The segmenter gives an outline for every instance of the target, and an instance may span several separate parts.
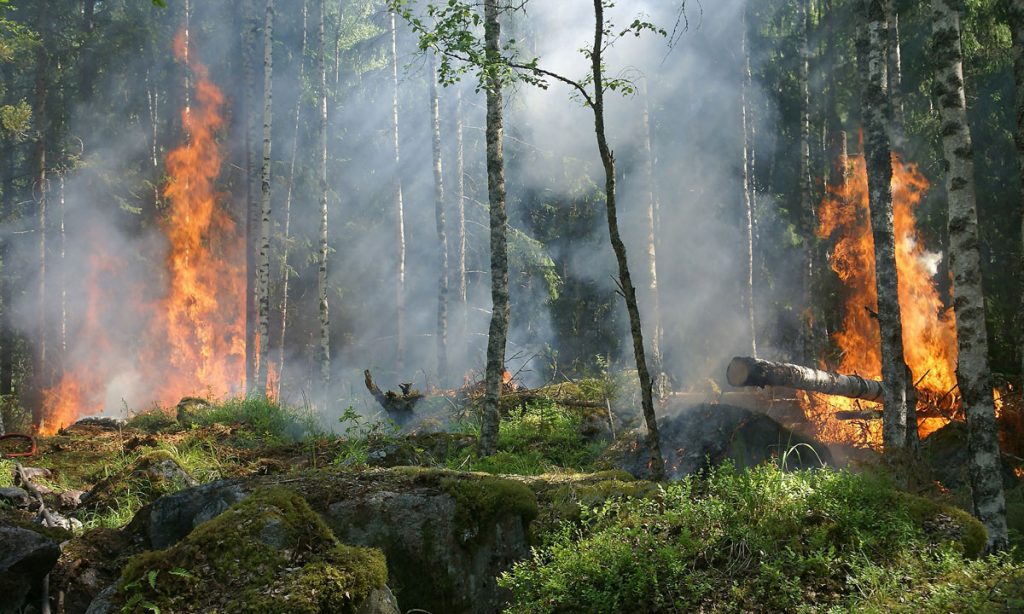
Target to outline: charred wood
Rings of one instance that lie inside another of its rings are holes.
[[[727,368],[727,381],[734,386],[780,386],[877,402],[881,402],[883,397],[881,382],[856,375],[845,375],[788,363],[779,363],[748,357],[734,357]]]

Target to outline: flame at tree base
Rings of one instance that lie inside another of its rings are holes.
[[[903,330],[904,356],[916,384],[920,407],[927,407],[931,415],[919,417],[917,427],[922,438],[942,427],[959,414],[959,400],[955,393],[957,346],[954,312],[941,300],[935,281],[940,255],[927,251],[916,225],[915,212],[930,184],[914,165],[904,163],[894,154],[892,186],[899,300]],[[832,337],[840,357],[837,365],[827,367],[838,371],[876,379],[881,377],[880,335],[878,323],[873,314],[877,311],[874,247],[871,230],[866,166],[863,155],[847,159],[845,183],[830,189],[819,210],[818,237],[836,239],[828,261],[846,289],[843,325]],[[801,402],[818,438],[827,443],[850,443],[881,448],[881,421],[845,421],[834,418],[835,411],[853,411],[879,408],[878,404],[850,399],[800,393]]]
[[[40,434],[50,434],[80,417],[99,413],[107,409],[107,398],[120,392],[118,382],[134,382],[132,400],[135,407],[172,406],[182,397],[197,394],[218,397],[242,391],[245,374],[245,319],[244,244],[235,222],[222,206],[214,185],[221,171],[222,153],[216,136],[223,127],[224,96],[210,79],[207,68],[195,60],[195,53],[186,53],[185,36],[181,33],[175,38],[175,56],[186,63],[195,80],[194,107],[181,111],[186,142],[169,153],[166,164],[169,179],[162,193],[169,205],[158,226],[168,245],[160,266],[145,272],[146,287],[134,287],[127,294],[134,298],[126,304],[123,282],[117,291],[102,281],[115,275],[111,263],[118,259],[106,255],[103,233],[90,234],[90,265],[82,287],[87,299],[86,318],[74,334],[75,348],[57,386],[43,392],[43,421],[36,427]],[[134,331],[118,331],[117,342],[110,341],[110,328],[144,322]],[[129,310],[131,318],[110,314],[110,310]]]

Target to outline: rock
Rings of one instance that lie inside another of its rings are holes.
[[[50,586],[52,594],[63,594],[65,612],[83,612],[93,603],[98,603],[106,588],[116,584],[125,560],[140,551],[139,545],[125,532],[113,529],[96,528],[74,537],[63,544],[61,556],[51,574]]]
[[[196,397],[183,397],[176,406],[176,416],[177,420],[181,426],[189,426],[195,423],[195,418],[197,414],[210,408],[211,404],[208,400]]]
[[[832,464],[832,458],[827,446],[785,428],[767,415],[734,406],[721,404],[702,404],[685,409],[659,423],[662,450],[668,475],[677,479],[730,459],[738,468],[752,467],[769,461],[781,463],[785,459],[785,469],[813,469]],[[630,440],[621,442],[610,449],[610,453],[619,457],[611,459],[612,463],[638,477],[647,477],[649,454],[644,437],[638,434]]]
[[[934,432],[921,442],[921,458],[931,471],[933,478],[950,490],[968,489],[970,485],[968,448],[967,443],[967,428],[964,422],[954,421]],[[1013,471],[1013,467],[1003,459],[1001,463],[1001,472],[1004,489],[1009,490],[1015,487],[1018,481]]]
[[[116,611],[113,604],[113,600],[117,593],[117,583],[108,586],[97,595],[89,605],[84,614],[112,614]]]
[[[0,503],[2,503],[16,507],[28,507],[31,503],[31,498],[28,492],[21,488],[15,487],[2,487],[0,490]]]
[[[397,600],[392,592],[386,585],[381,588],[372,590],[355,614],[403,614],[399,608]]]
[[[23,466],[21,472],[25,479],[34,482],[39,479],[52,479],[52,473],[48,468],[28,467]]]
[[[0,602],[0,612],[20,612],[26,598],[38,591],[44,577],[48,574],[58,560],[60,549],[57,543],[34,531],[16,527],[0,526],[0,594],[3,598]]]
[[[182,541],[165,550],[143,553],[131,558],[125,566],[118,592],[112,599],[115,607],[133,600],[170,612],[232,611],[317,613],[363,611],[376,614],[396,611],[386,609],[388,592],[385,584],[388,572],[382,553],[378,549],[348,546],[340,543],[325,523],[298,494],[277,487],[258,489],[216,518],[199,526]],[[366,610],[359,609],[374,591],[381,591]]]
[[[77,426],[85,426],[98,428],[104,430],[119,430],[124,428],[126,424],[125,418],[105,416],[90,416],[79,419],[68,428],[73,428]]]
[[[433,612],[493,612],[500,609],[505,597],[496,586],[496,577],[513,563],[529,555],[528,526],[537,513],[536,497],[527,485],[503,478],[430,469],[402,468],[356,472],[328,469],[285,480],[272,476],[214,482],[166,496],[140,511],[131,525],[144,533],[153,547],[160,548],[177,543],[202,523],[261,487],[277,485],[302,496],[343,543],[379,548],[384,552],[393,588],[397,588],[403,611],[417,608]],[[279,529],[264,526],[263,540],[273,541]]]
[[[136,524],[136,520],[143,519],[146,525],[146,538],[153,549],[161,549],[171,546],[187,536],[194,528],[218,515],[246,497],[247,493],[240,484],[227,481],[218,481],[191,488],[159,498],[149,508],[143,508],[131,523]]]
[[[59,493],[58,497],[58,502],[61,508],[68,509],[74,509],[80,506],[82,502],[82,498],[86,493],[85,491],[77,490],[70,490]]]

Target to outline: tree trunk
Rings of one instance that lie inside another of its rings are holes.
[[[802,278],[802,306],[804,313],[802,350],[805,360],[814,361],[817,353],[816,325],[813,306],[814,302],[813,294],[816,264],[815,259],[815,242],[814,229],[816,225],[816,215],[812,192],[810,145],[811,137],[810,110],[809,67],[810,49],[808,39],[811,22],[809,0],[800,0],[799,13],[801,23],[799,27],[799,65],[800,100],[799,117],[800,135],[799,173],[800,215],[803,221],[805,263]]]
[[[296,97],[294,112],[292,146],[287,189],[284,207],[284,217],[283,240],[281,259],[282,292],[280,308],[280,331],[278,343],[278,353],[277,368],[278,378],[277,382],[278,388],[274,392],[275,398],[280,399],[280,385],[285,366],[285,344],[287,328],[290,278],[289,255],[291,238],[290,233],[291,207],[294,188],[295,169],[298,147],[300,113],[302,98],[301,92]],[[307,32],[308,0],[303,0],[302,15],[302,39],[300,61],[299,83],[305,83],[305,59],[307,47]]]
[[[499,408],[510,310],[508,286],[507,219],[503,148],[503,120],[502,81],[498,70],[488,74],[486,93],[486,140],[490,234],[492,310],[488,338],[482,423],[478,454],[482,457],[492,455],[496,450],[500,423]],[[485,45],[488,64],[496,63],[500,55],[500,25],[498,19],[498,0],[484,0]]]
[[[396,20],[394,11],[390,13],[389,25],[391,41],[390,56],[390,64],[393,88],[391,126],[392,130],[393,152],[392,185],[397,227],[397,249],[396,318],[396,370],[400,372],[404,369],[405,345],[405,278],[406,250],[402,185],[400,174],[399,107]]]
[[[949,210],[948,224],[955,313],[957,324],[958,358],[957,376],[967,423],[971,482],[975,513],[988,530],[988,549],[1001,550],[1008,546],[1007,530],[991,375],[988,363],[988,343],[985,325],[984,297],[978,247],[979,242],[972,146],[966,111],[958,10],[952,0],[933,0],[934,58],[936,65],[935,87],[939,105],[943,149],[946,168],[946,186]]]
[[[650,343],[654,381],[654,394],[658,399],[662,399],[668,394],[668,378],[663,366],[661,313],[657,269],[657,231],[658,227],[656,219],[657,198],[655,193],[654,162],[650,124],[650,100],[646,81],[641,87],[643,95],[642,120],[644,158],[643,165],[646,207],[647,237],[648,293],[651,304],[650,313],[653,330]]]
[[[779,386],[877,402],[882,402],[884,394],[882,382],[863,378],[857,375],[844,375],[794,364],[773,362],[749,357],[733,357],[727,369],[727,382],[733,386]]]
[[[751,74],[748,41],[746,13],[749,5],[745,5],[742,18],[741,51],[744,61],[744,72],[741,89],[742,164],[742,183],[746,232],[746,262],[745,301],[748,329],[752,356],[757,357],[756,329],[754,295],[754,221],[753,196],[750,186],[749,152],[752,145],[748,126],[750,75]]]
[[[59,236],[59,265],[58,280],[60,295],[59,358],[61,371],[63,371],[63,366],[67,351],[67,292],[65,271],[66,245],[65,222],[65,171],[61,170],[59,174],[58,185],[58,214]]]
[[[862,104],[862,111],[865,128],[865,153],[868,177],[870,218],[874,245],[878,307],[877,311],[881,336],[882,377],[884,384],[883,444],[886,452],[896,454],[910,445],[911,449],[916,447],[916,421],[907,399],[908,371],[904,358],[900,307],[898,301],[892,195],[891,191],[892,163],[888,133],[889,123],[889,103],[887,91],[885,41],[887,31],[882,0],[870,0],[867,11],[867,69]]]
[[[325,22],[326,0],[320,0],[317,37],[318,51],[318,85],[319,113],[318,142],[320,205],[320,218],[318,264],[318,295],[320,334],[318,355],[320,368],[321,400],[326,402],[330,376],[329,316],[327,263],[328,257],[328,192],[327,169],[327,125],[328,121],[326,75]]]
[[[47,181],[47,101],[49,61],[47,50],[48,13],[42,4],[39,8],[38,23],[38,32],[42,40],[36,52],[35,101],[33,112],[36,124],[37,134],[35,153],[35,189],[37,204],[39,275],[37,287],[37,336],[36,343],[35,388],[40,391],[50,385],[47,350],[48,338],[46,308],[48,295],[46,282],[47,274],[47,200],[48,196]],[[34,424],[39,425],[44,418],[41,403],[34,399],[31,403]]]
[[[1020,185],[1020,210],[1024,212],[1024,0],[1009,0],[1008,5],[1010,27],[1013,44],[1014,74],[1016,97],[1016,128],[1014,137],[1018,158]],[[1021,371],[1021,390],[1024,390],[1024,277],[1020,280],[1021,291],[1020,306],[1017,316],[1017,341]],[[1021,236],[1022,240],[1021,249],[1022,257],[1020,269],[1022,277],[1024,274],[1024,216],[1022,216]]]
[[[441,134],[439,100],[437,86],[437,76],[436,58],[431,55],[430,105],[431,103],[432,131],[433,167],[435,186],[435,222],[438,239],[439,277],[436,336],[437,362],[438,376],[442,389],[448,386],[448,361],[447,348],[448,326],[448,293],[449,289],[448,278],[448,243],[446,229],[443,175],[441,147]]]
[[[465,345],[468,339],[468,311],[466,265],[466,248],[464,154],[463,125],[462,91],[459,87],[457,91],[456,116],[456,173],[458,226],[457,231],[457,276],[457,292],[460,305],[460,344]]]
[[[253,184],[255,173],[254,148],[256,139],[255,116],[255,81],[254,73],[255,33],[257,27],[251,3],[247,2],[243,4],[243,77],[244,81],[243,112],[245,127],[245,215],[246,295],[246,375],[245,390],[250,393],[254,391],[257,381],[257,306],[256,262],[254,246],[257,223],[255,217],[257,209],[254,203],[254,193]]]
[[[266,397],[267,391],[269,344],[269,314],[271,203],[272,102],[273,86],[273,40],[274,0],[266,0],[266,9],[264,27],[264,47],[263,138],[261,176],[261,189],[258,266],[257,273],[257,305],[258,327],[256,338],[256,394]]]
[[[888,60],[887,64],[888,72],[889,97],[892,112],[891,125],[892,146],[895,151],[902,153],[906,151],[905,121],[902,88],[901,43],[899,27],[899,17],[895,4],[895,0],[885,0],[885,14],[887,25]]]
[[[604,120],[602,52],[604,48],[603,38],[605,27],[603,15],[604,0],[594,0],[595,26],[593,46],[591,50],[591,63],[594,91],[592,110],[594,114],[596,139],[605,174],[606,209],[610,240],[617,260],[620,286],[626,302],[633,343],[634,355],[640,381],[643,412],[647,428],[647,442],[651,452],[650,469],[655,480],[664,477],[664,463],[660,448],[659,433],[654,409],[651,378],[647,365],[640,318],[635,289],[631,279],[625,246],[619,232],[616,207],[615,174],[614,156],[606,140]]]

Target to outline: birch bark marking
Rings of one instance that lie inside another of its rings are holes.
[[[984,298],[978,247],[979,242],[971,135],[967,124],[958,10],[951,0],[932,0],[934,41],[933,56],[936,67],[935,87],[940,117],[948,202],[948,224],[955,314],[957,323],[958,357],[957,377],[967,420],[970,473],[974,512],[988,530],[988,550],[1002,550],[1008,546],[1005,506],[990,369],[988,363],[988,343],[985,325]]]
[[[264,55],[263,143],[262,152],[260,220],[258,266],[257,273],[257,314],[258,320],[256,370],[256,393],[264,397],[267,393],[269,342],[269,290],[270,248],[271,184],[273,57],[273,38],[274,0],[266,0],[266,9],[264,27]]]
[[[500,58],[500,29],[497,0],[484,0],[484,15],[486,62],[486,140],[490,238],[492,314],[489,327],[485,379],[485,392],[479,449],[479,456],[488,456],[496,451],[500,422],[499,409],[509,316],[506,192],[505,185],[503,149],[503,119],[502,84],[500,71],[495,68]]]
[[[441,146],[440,114],[437,81],[438,77],[435,57],[431,54],[430,63],[431,70],[430,87],[430,96],[432,127],[433,168],[435,187],[435,222],[438,239],[439,279],[436,332],[437,369],[441,387],[447,387],[448,381],[447,329],[448,325],[448,244],[446,230],[444,191]]]
[[[397,243],[398,250],[397,259],[396,307],[396,369],[400,372],[404,369],[405,346],[405,282],[406,248],[404,222],[404,211],[400,165],[399,112],[397,50],[396,16],[393,10],[390,14],[389,25],[391,42],[390,51],[390,64],[393,88],[391,126],[392,130],[393,152],[392,185],[396,217]]]
[[[457,91],[456,114],[456,162],[457,196],[458,234],[457,263],[458,272],[457,291],[461,307],[460,322],[460,339],[462,344],[467,344],[468,318],[467,283],[466,272],[466,245],[464,159],[462,91],[460,87]]]
[[[318,354],[320,370],[321,392],[322,400],[326,401],[327,390],[330,382],[330,364],[328,282],[327,272],[328,260],[328,193],[327,170],[327,110],[326,67],[324,21],[327,0],[320,0],[317,31],[318,57],[318,95],[319,101],[318,152],[319,162],[320,216],[318,266],[318,300],[320,329]]]
[[[885,52],[887,32],[883,0],[869,0],[867,4],[867,70],[862,105],[865,127],[865,152],[868,176],[870,219],[874,245],[878,307],[877,311],[881,338],[882,377],[884,384],[883,442],[886,453],[897,459],[908,442],[908,430],[916,431],[916,423],[908,419],[907,384],[908,371],[904,358],[896,263],[891,185],[892,167],[889,137],[889,122],[886,69],[887,57]]]

